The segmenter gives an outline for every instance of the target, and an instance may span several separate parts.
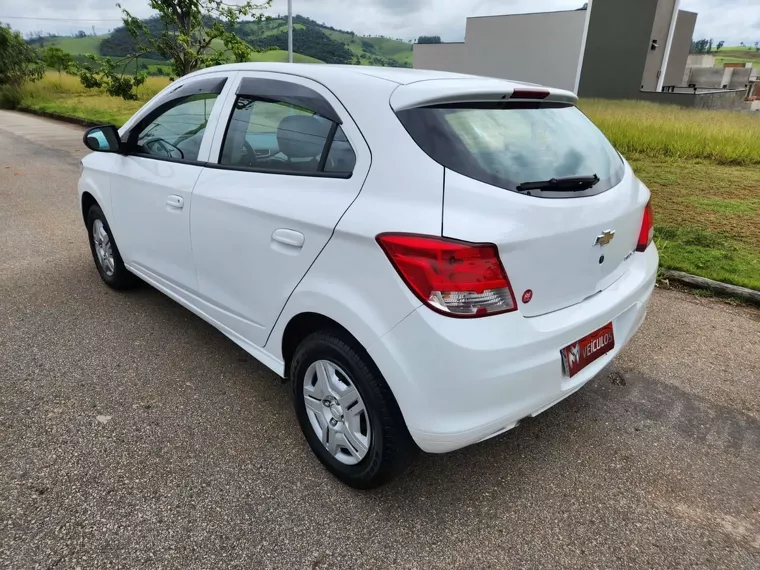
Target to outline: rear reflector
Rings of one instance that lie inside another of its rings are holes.
[[[419,299],[433,310],[451,317],[482,317],[517,310],[513,292],[505,271],[501,263],[496,246],[492,244],[474,244],[437,237],[405,234],[380,234],[376,239],[404,282]]]
[[[550,93],[548,90],[534,89],[525,89],[519,88],[514,90],[513,94],[510,97],[510,99],[528,99],[532,100],[539,99],[544,99],[549,97]]]
[[[652,243],[654,235],[653,214],[651,203],[651,198],[645,208],[641,227],[636,249],[637,252],[642,252],[646,250],[648,246]]]

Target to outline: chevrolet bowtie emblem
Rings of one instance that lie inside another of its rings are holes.
[[[615,234],[615,230],[606,230],[601,234],[597,236],[594,245],[605,246],[609,244],[614,238]]]

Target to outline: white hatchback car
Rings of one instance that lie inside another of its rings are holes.
[[[85,158],[78,192],[96,266],[107,285],[123,290],[141,278],[207,321],[279,375],[292,380],[295,413],[311,449],[334,475],[357,489],[378,486],[403,470],[419,450],[445,453],[498,435],[566,398],[599,373],[632,337],[644,319],[658,267],[648,190],[602,134],[575,106],[576,97],[568,92],[507,81],[430,71],[321,65],[239,64],[200,70],[169,85],[117,131],[112,125],[88,130],[84,143],[95,152]]]

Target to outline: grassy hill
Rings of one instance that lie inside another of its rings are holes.
[[[406,67],[412,67],[412,44],[388,38],[359,36],[354,34],[322,28],[323,32],[330,38],[342,43],[360,59],[359,63],[366,65],[375,65],[374,61],[377,57],[391,59]]]
[[[361,36],[349,31],[339,30],[299,15],[294,17],[294,61],[301,63],[339,63],[407,67],[412,67],[412,44],[390,38]],[[134,48],[131,38],[123,28],[117,28],[111,33],[97,36],[75,37],[50,37],[34,40],[35,45],[56,46],[71,54],[76,60],[81,60],[88,54],[118,58],[132,52]],[[241,22],[237,29],[238,35],[253,46],[264,51],[253,54],[250,60],[260,62],[287,62],[287,23],[284,18],[278,17],[260,22]],[[138,66],[152,74],[170,73],[168,62],[156,59],[141,58]],[[223,47],[220,41],[214,41],[213,48]]]
[[[732,46],[728,47],[724,47],[719,51],[713,53],[716,57],[716,66],[722,66],[726,63],[752,63],[754,67],[760,69],[760,52],[753,47],[737,46]]]
[[[104,39],[108,38],[111,34],[105,34],[96,36],[87,36],[82,38],[70,37],[54,37],[44,38],[34,43],[46,47],[57,47],[73,55],[100,54],[100,45]]]

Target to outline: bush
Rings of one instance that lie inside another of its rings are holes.
[[[35,50],[25,42],[20,33],[13,30],[8,26],[0,24],[0,86],[9,86],[17,90],[25,81],[33,81],[40,78],[44,70],[44,65]]]
[[[9,86],[0,86],[0,108],[13,110],[21,104],[22,98],[21,92],[17,88]]]

